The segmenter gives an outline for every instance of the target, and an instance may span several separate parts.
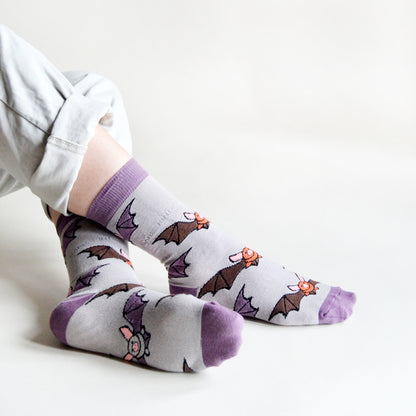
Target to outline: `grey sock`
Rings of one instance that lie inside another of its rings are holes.
[[[60,341],[74,347],[106,354],[165,370],[179,372],[198,371],[210,366],[217,365],[236,354],[241,342],[242,320],[240,316],[213,302],[205,302],[188,295],[166,295],[149,289],[140,284],[128,256],[127,242],[117,237],[99,224],[85,218],[72,215],[68,217],[60,216],[57,227],[70,280],[70,289],[67,298],[55,308],[50,319],[51,329]]]
[[[355,294],[311,279],[307,279],[264,257],[232,238],[206,219],[184,205],[143,170],[132,158],[107,183],[90,206],[87,216],[160,259],[168,271],[171,294],[187,293],[209,301],[213,300],[245,316],[284,325],[325,324],[342,321],[351,315],[355,299]]]

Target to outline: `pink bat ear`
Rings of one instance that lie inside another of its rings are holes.
[[[234,262],[241,261],[243,257],[242,252],[239,252],[233,255],[229,256],[229,260],[232,262]]]
[[[125,326],[123,327],[121,327],[120,330],[125,338],[126,340],[130,340],[130,339],[133,335],[130,329],[128,328],[130,327]]]
[[[305,279],[296,273],[295,273],[299,280],[301,281],[305,281]]]
[[[120,249],[120,253],[126,258],[129,260],[130,260],[130,259],[127,253],[122,249]]]
[[[287,287],[292,291],[299,291],[299,287],[296,285],[288,285]]]
[[[195,216],[194,213],[186,212],[185,211],[184,215],[186,219],[191,220],[195,220]]]

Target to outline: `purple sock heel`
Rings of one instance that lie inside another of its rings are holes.
[[[67,344],[66,334],[66,330],[70,319],[78,308],[84,305],[95,294],[86,294],[83,295],[71,297],[65,300],[56,307],[53,311],[50,317],[50,327],[52,331],[55,335],[62,343]]]
[[[242,341],[241,334],[244,322],[243,317],[237,313],[219,305],[217,302],[210,302],[205,304],[202,311],[201,334],[201,343],[203,359],[205,367],[218,366],[224,361],[236,355],[241,345]]]

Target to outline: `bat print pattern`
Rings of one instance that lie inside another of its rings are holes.
[[[248,298],[244,296],[245,283],[239,293],[236,299],[233,310],[237,312],[242,316],[254,318],[258,312],[259,308],[254,308],[251,303],[252,297]]]
[[[186,269],[190,264],[191,263],[187,263],[185,259],[189,252],[190,252],[191,248],[188,250],[170,264],[168,271],[168,277],[171,278],[176,278],[189,277],[186,273]]]
[[[184,212],[183,214],[185,218],[190,221],[185,222],[181,221],[176,222],[168,227],[154,240],[153,244],[159,241],[164,241],[165,245],[171,242],[173,242],[177,245],[181,244],[189,234],[190,234],[194,231],[197,231],[203,229],[208,229],[210,222],[206,218],[202,217],[196,212],[192,213],[188,212]]]
[[[124,210],[117,223],[116,228],[119,233],[124,240],[130,241],[130,238],[134,231],[138,228],[138,224],[135,224],[134,220],[136,213],[131,214],[131,207],[134,201],[134,198],[127,206]]]
[[[103,245],[99,245],[97,246],[93,246],[86,249],[80,252],[79,254],[83,253],[87,253],[90,255],[87,257],[96,257],[100,260],[110,258],[114,258],[119,259],[130,265],[133,269],[132,263],[127,254],[122,248],[119,253],[111,247]]]
[[[91,286],[91,282],[93,278],[99,274],[98,270],[103,267],[107,265],[108,264],[104,264],[96,267],[85,274],[81,276],[77,279],[73,288],[71,286],[70,290],[69,295],[77,291],[85,288]]]
[[[65,253],[68,246],[76,237],[76,232],[80,227],[80,223],[83,219],[84,218],[79,218],[77,219],[71,223],[65,231],[62,237],[62,251],[65,257]]]
[[[288,294],[283,295],[276,304],[269,317],[269,322],[275,315],[282,314],[286,318],[289,312],[294,311],[292,310],[299,311],[300,309],[300,302],[305,296],[314,295],[319,288],[315,285],[319,283],[311,279],[307,281],[302,277],[295,273],[299,281],[297,285],[290,285],[286,286],[293,292]]]
[[[261,257],[258,253],[245,246],[243,250],[233,255],[229,256],[229,260],[234,263],[233,265],[220,270],[209,280],[204,285],[201,289],[198,295],[199,299],[208,293],[212,293],[214,296],[220,289],[230,289],[240,272],[245,269],[252,266],[257,266]]]
[[[102,296],[106,296],[109,297],[119,292],[126,292],[133,288],[138,287],[142,287],[142,285],[133,283],[122,283],[110,287],[102,291],[101,291],[92,297],[87,303],[88,303]]]
[[[145,358],[150,355],[149,346],[151,335],[147,332],[145,327],[142,323],[143,310],[148,302],[143,299],[144,295],[140,295],[140,291],[139,291],[132,294],[127,300],[123,310],[123,317],[132,325],[132,330],[129,326],[125,326],[118,328],[127,342],[127,352],[123,359],[129,361],[135,361],[144,364],[146,363]]]
[[[191,369],[188,364],[185,358],[183,364],[183,369],[182,369],[184,373],[194,373],[194,370]]]

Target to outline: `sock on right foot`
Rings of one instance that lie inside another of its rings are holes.
[[[186,207],[149,175],[135,160],[131,159],[110,179],[91,204],[87,216],[157,257],[165,266],[168,271],[171,294],[187,293],[208,301],[215,301],[245,316],[283,325],[329,324],[342,321],[351,315],[355,299],[355,294],[311,279],[306,279],[236,241],[202,216]]]

